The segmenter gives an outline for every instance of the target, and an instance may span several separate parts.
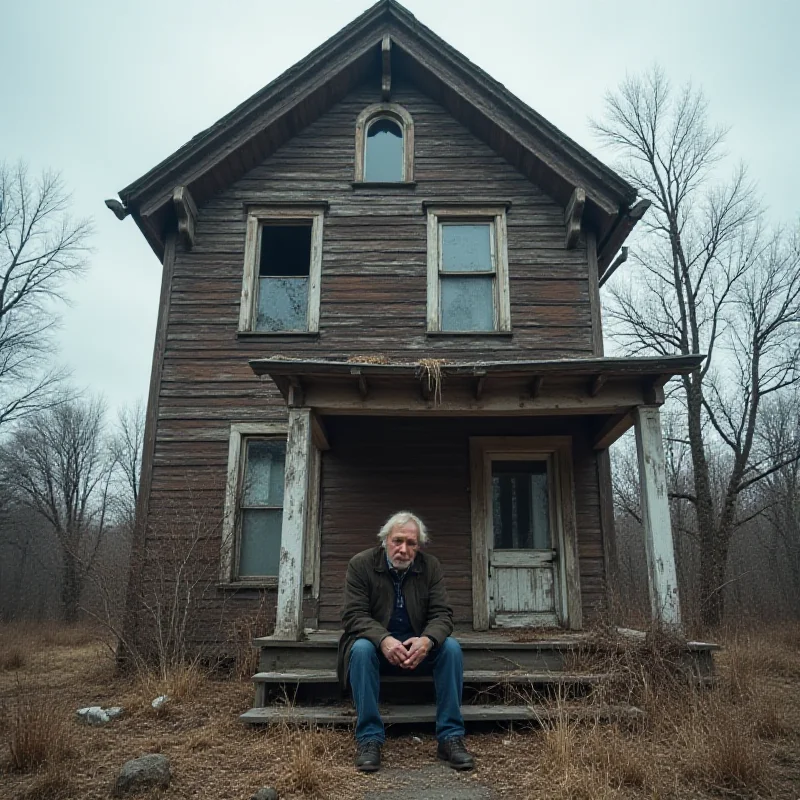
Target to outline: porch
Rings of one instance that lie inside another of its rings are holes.
[[[588,617],[603,605],[613,532],[607,447],[632,425],[636,427],[653,618],[675,628],[680,624],[659,415],[666,380],[697,367],[701,357],[672,357],[660,359],[592,359],[563,361],[444,363],[424,360],[416,364],[315,361],[276,358],[251,361],[255,374],[270,377],[284,395],[289,413],[275,641],[300,641],[306,628],[338,629],[346,562],[356,553],[374,544],[376,532],[389,512],[409,506],[429,523],[434,535],[430,550],[443,561],[457,624],[468,631],[538,624],[579,631]],[[531,485],[524,513],[541,518],[521,535],[502,494],[503,470]]]

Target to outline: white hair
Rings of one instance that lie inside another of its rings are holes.
[[[418,529],[419,535],[419,544],[422,545],[426,544],[428,540],[428,534],[426,526],[419,517],[412,513],[407,511],[402,511],[394,514],[387,520],[378,533],[378,537],[383,547],[386,547],[386,540],[396,526],[401,526],[409,522],[414,522]]]

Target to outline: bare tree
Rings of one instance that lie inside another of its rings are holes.
[[[60,546],[62,577],[61,593],[65,620],[69,622],[76,620],[81,591],[87,574],[91,569],[100,544],[109,529],[109,501],[114,462],[103,442],[103,403],[97,400],[88,403],[65,399],[48,409],[29,414],[0,448],[0,482],[13,492],[19,504],[30,509],[50,525]]]
[[[708,626],[720,623],[728,546],[739,522],[739,495],[768,474],[753,457],[755,426],[762,399],[798,380],[796,347],[800,301],[800,260],[795,237],[764,235],[759,207],[744,168],[739,166],[727,182],[716,183],[725,131],[708,125],[707,105],[702,93],[688,86],[676,93],[658,66],[642,77],[628,77],[616,92],[607,95],[605,119],[592,123],[598,136],[622,156],[621,172],[653,205],[644,227],[647,235],[633,261],[639,266],[626,285],[615,284],[609,311],[613,334],[631,354],[707,354],[704,365],[680,380],[694,484],[684,497],[695,509],[700,550],[700,592],[703,620]],[[730,470],[721,502],[717,504],[709,462],[709,425],[731,454]],[[730,358],[733,356],[735,385],[731,382]]]
[[[49,406],[64,391],[59,385],[64,373],[44,367],[52,352],[52,334],[58,319],[54,312],[54,302],[63,300],[65,283],[85,270],[91,226],[90,220],[72,220],[68,214],[70,199],[57,172],[46,171],[35,181],[30,179],[26,165],[21,162],[13,167],[0,163],[0,426]]]
[[[118,503],[121,521],[132,533],[139,490],[145,421],[145,407],[141,399],[131,406],[125,406],[119,409],[115,426],[109,445],[118,469],[122,485]]]

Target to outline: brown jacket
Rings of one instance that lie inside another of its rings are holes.
[[[357,638],[367,638],[377,647],[389,634],[387,629],[394,607],[394,584],[388,569],[384,547],[380,545],[356,554],[350,561],[347,569],[344,604],[342,615],[344,631],[339,643],[337,670],[342,687],[346,689],[351,647]],[[418,552],[403,585],[406,607],[413,630],[419,636],[430,636],[438,647],[453,631],[453,612],[448,602],[443,573],[438,559],[423,552]]]

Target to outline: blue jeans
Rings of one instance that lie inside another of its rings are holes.
[[[433,674],[436,697],[436,737],[440,742],[451,738],[465,736],[465,731],[461,709],[461,702],[463,686],[463,660],[460,646],[454,638],[448,637],[440,646],[433,650],[415,670],[394,670],[379,651],[368,639],[360,638],[354,642],[350,654],[349,679],[357,716],[355,736],[358,743],[374,740],[383,743],[385,739],[384,727],[378,708],[381,671],[411,677],[422,674]]]

